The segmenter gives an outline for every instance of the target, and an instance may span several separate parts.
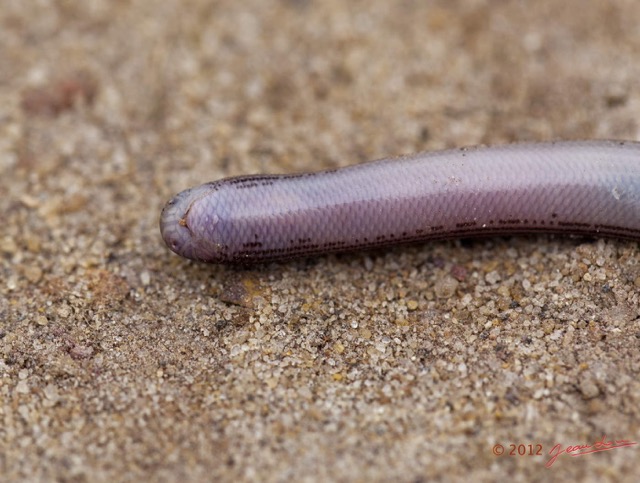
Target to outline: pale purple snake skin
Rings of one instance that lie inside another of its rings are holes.
[[[473,236],[530,233],[563,233],[640,239],[640,143],[625,141],[580,141],[526,144],[458,149],[391,158],[323,172],[288,175],[247,176],[224,179],[184,191],[168,202],[162,212],[160,223],[163,238],[171,250],[190,259],[219,263],[251,263],[426,240]]]

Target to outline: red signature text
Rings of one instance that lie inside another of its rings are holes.
[[[606,435],[602,435],[604,436],[599,440],[590,445],[579,445],[562,447],[560,443],[556,444],[549,452],[550,458],[545,465],[548,469],[554,464],[559,456],[566,454],[573,457],[586,455],[594,453],[613,450],[618,448],[632,446],[639,443],[626,440],[616,440],[610,441],[606,439]]]

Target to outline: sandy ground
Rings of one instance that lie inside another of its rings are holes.
[[[587,445],[602,439],[640,441],[640,253],[636,242],[543,236],[443,242],[374,252],[339,255],[241,270],[188,262],[168,251],[159,237],[158,217],[164,202],[181,189],[227,175],[313,170],[422,150],[526,140],[601,138],[640,139],[640,5],[637,0],[437,1],[198,0],[128,1],[3,0],[0,13],[0,481],[407,481],[637,481],[640,445],[575,458],[562,454],[551,468],[544,468],[554,446]]]

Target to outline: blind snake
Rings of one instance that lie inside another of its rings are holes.
[[[219,180],[183,191],[166,204],[159,219],[162,237],[171,250],[190,259],[216,263],[250,263],[427,240],[475,236],[529,233],[560,233],[640,239],[640,143],[628,141],[577,141],[518,144],[455,149],[390,158],[337,169],[302,174],[241,176]]]

